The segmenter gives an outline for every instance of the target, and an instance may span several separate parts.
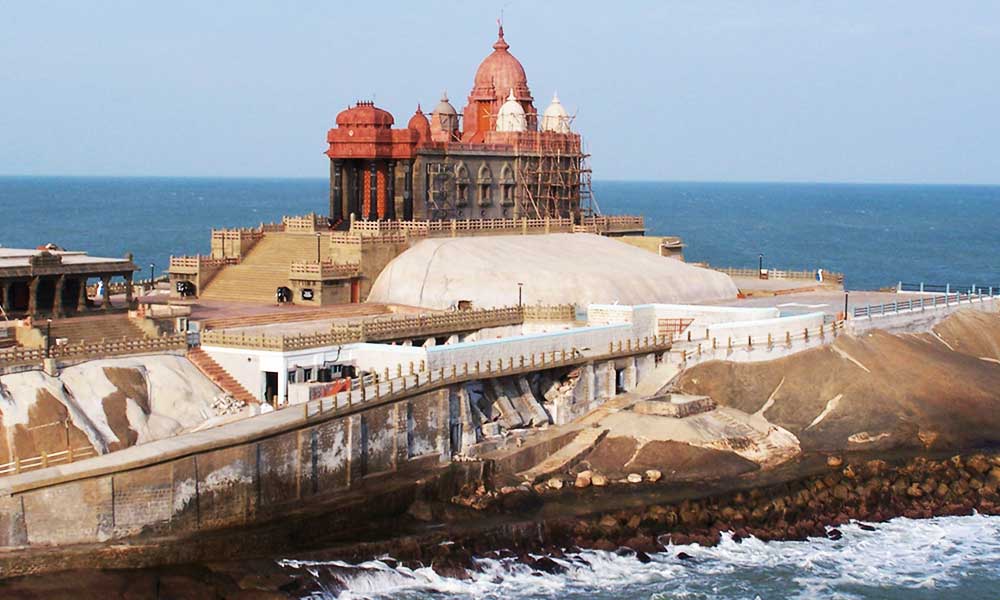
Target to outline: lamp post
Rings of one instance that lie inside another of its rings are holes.
[[[316,239],[316,252],[317,264],[321,264],[321,233],[317,232],[315,233]]]
[[[849,292],[845,291],[844,302],[844,320],[848,320],[849,293]]]
[[[759,277],[762,278],[763,276],[763,260],[764,256],[761,252],[759,255],[759,270],[758,268]]]
[[[150,270],[150,287],[151,291],[154,287],[155,288],[154,280],[154,276],[155,264],[151,262],[149,266]]]
[[[519,282],[517,283],[518,287],[518,306],[520,307],[522,306],[523,294],[523,282]]]
[[[45,354],[46,358],[51,358],[51,330],[52,318],[47,319],[46,338]]]

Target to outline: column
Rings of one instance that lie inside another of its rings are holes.
[[[395,161],[390,159],[387,163],[386,188],[386,205],[385,218],[389,220],[396,220],[395,201]]]
[[[133,301],[133,272],[128,272],[124,274],[126,289],[126,304],[127,308],[131,309]],[[155,289],[155,284],[153,284],[153,289]]]
[[[0,305],[5,313],[9,313],[11,310],[12,301],[11,303],[11,296],[13,287],[13,283],[8,281],[3,283],[2,290],[2,303]]]
[[[59,318],[63,316],[63,305],[62,298],[65,275],[59,275],[56,279],[54,287],[54,293],[52,313],[54,318]]]
[[[357,163],[353,162],[351,169],[351,189],[349,194],[348,207],[348,215],[352,215],[356,218],[360,217],[360,202],[361,176],[360,169]]]
[[[108,275],[101,275],[102,287],[102,310],[107,311],[111,310],[110,287],[111,277]]]
[[[403,205],[403,220],[410,221],[414,219],[413,206],[413,160],[408,160],[403,162],[404,176]]]
[[[370,176],[369,181],[369,203],[368,220],[379,220],[377,201],[378,184],[377,179],[377,164],[375,160],[369,161],[369,172]]]
[[[37,307],[37,294],[40,278],[36,276],[31,278],[29,285],[28,315],[34,317]]]
[[[342,203],[343,187],[343,180],[342,175],[343,161],[339,159],[335,159],[331,161],[331,181],[330,204],[330,209],[329,216],[335,221],[343,220],[343,207]]]
[[[79,313],[83,313],[87,307],[87,277],[81,277],[80,282],[80,287],[78,295],[78,301],[77,308]]]

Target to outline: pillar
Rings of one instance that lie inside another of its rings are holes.
[[[395,201],[395,161],[390,159],[387,163],[386,188],[386,208],[384,217],[388,220],[396,220]]]
[[[277,399],[275,408],[281,407],[287,404],[288,388],[288,373],[287,366],[283,365],[281,369],[278,373]]]
[[[339,221],[343,219],[343,208],[342,204],[343,186],[342,170],[343,166],[343,161],[339,159],[335,159],[331,161],[331,180],[330,203],[330,209],[329,216],[335,221]]]
[[[377,200],[378,190],[377,173],[377,162],[374,160],[369,161],[369,172],[370,176],[369,181],[369,201],[368,220],[379,220]]]
[[[5,281],[2,286],[2,300],[0,304],[5,314],[11,312],[11,297],[13,286],[13,282]]]
[[[404,176],[403,205],[403,220],[410,221],[414,219],[413,202],[413,160],[408,160],[403,162]]]
[[[31,278],[29,285],[28,315],[34,316],[37,308],[37,294],[40,278],[36,276]]]
[[[82,313],[86,310],[87,306],[87,277],[81,277],[80,282],[80,287],[78,295],[78,302],[77,306],[78,312]]]
[[[111,276],[107,275],[102,275],[100,278],[102,282],[102,310],[107,311],[111,310],[110,289]]]
[[[133,295],[133,272],[129,272],[124,275],[126,286],[126,304],[128,308],[132,309]],[[154,287],[155,290],[155,284]]]
[[[63,316],[63,306],[62,297],[65,280],[65,275],[59,275],[56,279],[54,287],[54,293],[52,313],[54,318],[59,318]]]
[[[354,218],[360,217],[360,193],[361,185],[360,169],[356,162],[353,162],[351,168],[351,187],[348,200],[348,215]]]

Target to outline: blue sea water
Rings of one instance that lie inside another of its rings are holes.
[[[902,281],[986,285],[1000,281],[1000,186],[879,185],[754,183],[620,182],[595,182],[595,195],[603,213],[645,214],[650,234],[683,236],[688,259],[723,266],[755,266],[761,253],[766,264],[778,268],[844,271],[852,289],[872,289]],[[284,215],[326,211],[327,183],[322,179],[102,178],[0,177],[0,244],[10,247],[32,247],[49,242],[99,255],[120,256],[131,250],[146,273],[153,262],[158,272],[165,269],[170,255],[207,253],[211,227],[251,226]]]

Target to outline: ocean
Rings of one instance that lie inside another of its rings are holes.
[[[738,543],[726,535],[718,546],[708,548],[692,545],[670,547],[644,564],[631,557],[603,551],[585,551],[554,560],[568,570],[558,576],[534,571],[515,561],[481,560],[481,572],[464,581],[439,577],[431,568],[390,568],[379,560],[361,564],[284,562],[284,568],[312,573],[315,581],[327,584],[329,590],[308,597],[312,600],[369,598],[407,600],[430,599],[493,599],[548,598],[562,600],[792,600],[928,600],[932,599],[995,600],[1000,594],[1000,517],[968,516],[921,520],[897,519],[877,525],[875,531],[867,531],[853,523],[840,528],[844,536],[836,542],[825,538],[791,542],[764,542],[751,538]],[[691,558],[677,558],[682,551]]]
[[[760,253],[767,267],[794,269],[822,269],[847,273],[847,285],[853,289],[874,289],[904,281],[964,285],[1000,282],[1000,266],[996,259],[1000,245],[1000,186],[641,182],[598,181],[594,183],[595,196],[603,213],[645,214],[649,235],[679,235],[686,241],[686,259],[721,266],[756,267]],[[170,255],[208,253],[210,228],[245,226],[280,220],[281,216],[325,211],[328,194],[325,179],[104,178],[0,177],[0,246],[33,247],[50,242],[99,255],[118,257],[130,251],[146,277],[151,263],[158,274],[166,269]]]
[[[860,599],[999,598],[1000,591],[1000,517],[975,516],[913,521],[898,518],[871,531],[847,524],[840,540],[816,539],[800,542],[734,541],[728,537],[715,548],[669,547],[647,564],[613,553],[586,551],[561,560],[568,570],[559,576],[533,572],[520,563],[482,560],[482,572],[467,581],[443,579],[428,568],[412,570],[373,561],[361,565],[284,563],[286,569],[307,570],[321,583],[346,572],[347,591],[333,588],[321,598],[456,598],[741,599],[827,598]],[[687,259],[722,266],[756,266],[759,253],[772,268],[841,270],[851,289],[874,289],[901,281],[964,284],[1000,282],[1000,186],[869,185],[629,182],[596,182],[595,195],[603,213],[644,213],[650,235],[678,235],[685,239]],[[0,177],[0,246],[33,247],[49,242],[103,256],[122,256],[131,250],[139,267],[163,272],[171,255],[207,253],[211,227],[248,226],[324,209],[327,191],[325,180],[161,178],[64,178]],[[679,560],[681,550],[693,558]]]

